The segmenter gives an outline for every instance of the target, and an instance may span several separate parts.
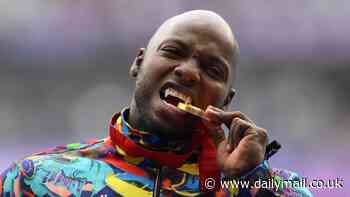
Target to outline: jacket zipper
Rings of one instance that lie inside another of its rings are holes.
[[[156,170],[156,175],[154,185],[153,193],[153,197],[158,197],[160,196],[161,182],[161,173],[162,167],[157,167]]]

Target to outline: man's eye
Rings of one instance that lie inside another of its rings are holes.
[[[179,48],[173,47],[165,47],[161,49],[162,53],[163,53],[168,56],[173,57],[178,57],[182,56],[182,54],[181,50],[177,49]]]
[[[172,52],[176,52],[179,50],[177,48],[173,47],[166,47],[162,48],[162,50]]]
[[[219,80],[224,80],[224,74],[221,69],[220,69],[216,66],[208,66],[206,70],[207,70],[208,75],[213,78]]]

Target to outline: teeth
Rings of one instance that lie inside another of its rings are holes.
[[[192,100],[192,98],[191,97],[180,92],[171,88],[167,88],[165,91],[165,98],[170,95],[178,98],[182,100],[186,103],[191,104]]]
[[[165,99],[170,93],[170,89],[169,88],[165,90]]]

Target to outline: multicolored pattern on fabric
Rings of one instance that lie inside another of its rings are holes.
[[[152,196],[155,178],[155,163],[147,158],[139,157],[132,157],[124,153],[126,152],[119,147],[113,147],[110,137],[99,140],[94,140],[84,143],[78,143],[61,146],[42,152],[33,155],[16,162],[0,175],[0,196],[61,196],[68,197],[78,196],[87,197],[94,196],[98,197],[117,196]],[[199,174],[197,162],[197,155],[194,153],[180,168],[174,169],[167,167],[162,168],[161,196],[246,196],[254,196],[256,190],[247,191],[242,189],[237,189],[223,190],[217,193],[205,194],[200,192],[199,187]],[[157,142],[158,138],[140,130],[136,138],[129,135],[135,135],[135,131],[130,132],[131,128],[121,116],[118,120],[118,126],[123,133],[139,143],[143,143],[149,146]],[[305,188],[300,189],[290,188],[277,188],[275,192],[284,196],[312,196]],[[296,174],[286,171],[276,170],[271,173],[275,179],[293,179],[297,178]]]

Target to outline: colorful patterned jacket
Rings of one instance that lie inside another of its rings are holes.
[[[179,168],[175,169],[167,166],[160,166],[154,161],[148,158],[140,156],[136,157],[128,155],[118,144],[113,143],[111,135],[104,139],[91,141],[84,143],[77,143],[56,147],[50,150],[38,153],[16,162],[0,175],[0,196],[63,196],[67,197],[80,196],[84,197],[133,196],[152,196],[158,186],[161,196],[266,196],[312,196],[308,190],[302,187],[296,188],[289,187],[284,185],[267,189],[247,188],[232,185],[227,188],[220,187],[217,192],[205,192],[200,190],[198,163],[198,152],[194,151]],[[165,147],[163,142],[153,134],[136,130],[130,127],[125,120],[128,110],[124,110],[122,114],[115,114],[116,119],[115,132],[119,132],[139,145],[154,150],[159,150]],[[266,161],[248,174],[250,179],[265,170],[275,182],[283,180],[300,180],[295,173],[283,170],[270,169]],[[177,142],[166,142],[166,146],[176,146]]]

